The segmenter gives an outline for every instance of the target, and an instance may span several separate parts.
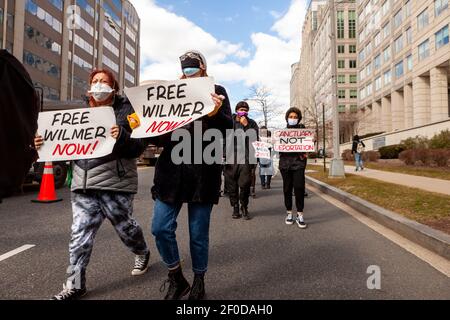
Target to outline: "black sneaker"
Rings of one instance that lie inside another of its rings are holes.
[[[150,252],[149,252],[145,255],[136,255],[135,258],[135,262],[134,267],[132,271],[132,275],[135,276],[142,275],[147,272],[149,265],[150,256]]]
[[[234,206],[232,218],[235,219],[240,219],[242,217],[239,211],[239,206]]]
[[[204,275],[195,275],[194,279],[190,293],[188,300],[203,300],[205,295]]]
[[[248,211],[248,208],[243,206],[242,208],[241,206],[241,210],[242,216],[245,220],[249,220],[251,219]]]
[[[61,300],[59,301],[68,300],[76,300],[86,295],[87,291],[86,288],[80,289],[69,289],[64,285],[62,291],[56,295],[51,298],[51,300]]]
[[[188,282],[184,277],[182,271],[180,266],[179,268],[173,271],[170,271],[168,275],[168,279],[164,281],[160,289],[160,292],[164,292],[168,283],[169,287],[167,293],[164,298],[166,300],[179,300],[187,294],[188,294],[190,290],[190,286]]]
[[[303,216],[297,216],[296,222],[299,228],[304,229],[308,228],[307,227],[306,222],[305,224]]]

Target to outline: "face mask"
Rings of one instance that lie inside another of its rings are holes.
[[[246,112],[239,111],[238,113],[237,111],[237,115],[240,117],[245,117],[249,114]]]
[[[298,122],[298,119],[288,119],[288,123],[290,126],[294,126],[298,124],[299,120]]]
[[[91,90],[89,91],[88,91],[96,101],[103,101],[107,99],[114,90],[108,85],[104,83],[99,83],[99,82],[91,86]]]
[[[192,76],[198,73],[201,69],[199,68],[184,68],[183,71],[184,75],[188,77],[191,76]]]

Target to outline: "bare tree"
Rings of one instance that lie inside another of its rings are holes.
[[[262,114],[262,119],[259,124],[263,124],[264,126],[268,127],[269,121],[279,114],[279,107],[276,102],[276,100],[273,96],[271,92],[267,87],[263,86],[252,86],[250,89],[250,94],[249,98],[245,99],[245,101],[251,101],[255,102],[254,108],[256,109],[256,112]]]

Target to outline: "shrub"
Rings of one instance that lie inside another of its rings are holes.
[[[444,130],[446,131],[442,131],[438,134],[437,134],[430,139],[429,144],[430,148],[435,149],[450,149],[450,130]]]
[[[380,153],[376,151],[367,151],[362,153],[362,157],[363,161],[368,162],[377,162],[380,158]]]
[[[354,155],[352,154],[352,150],[346,149],[348,150],[345,150],[342,154],[342,159],[345,161],[353,161],[354,159]]]
[[[399,158],[401,160],[407,165],[420,165],[433,166],[446,167],[450,158],[450,149],[412,149],[410,150],[406,150],[400,153]]]
[[[403,145],[405,150],[416,149],[425,149],[429,148],[430,143],[428,138],[421,136],[415,136],[417,137],[412,137],[402,141],[401,142],[400,144]]]
[[[400,153],[405,150],[405,147],[402,145],[390,145],[392,146],[381,147],[379,150],[380,155],[381,159],[398,159]]]

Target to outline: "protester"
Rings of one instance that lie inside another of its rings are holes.
[[[171,133],[162,136],[150,139],[151,143],[164,148],[156,164],[152,194],[155,201],[152,224],[152,233],[155,237],[157,247],[160,254],[169,271],[168,278],[163,284],[161,291],[165,290],[166,284],[170,284],[164,299],[171,300],[180,299],[188,293],[190,300],[199,300],[205,298],[205,289],[204,278],[208,266],[209,244],[209,230],[211,214],[213,205],[218,204],[220,195],[222,164],[206,164],[203,159],[201,164],[195,164],[192,156],[191,163],[175,164],[171,156],[173,148],[179,143],[171,140]],[[227,91],[221,86],[215,85],[215,93],[211,93],[212,99],[215,105],[215,110],[206,116],[185,126],[182,130],[188,130],[192,138],[201,140],[203,136],[194,136],[194,126],[200,124],[203,132],[211,128],[219,129],[225,136],[225,130],[232,127],[231,111]],[[190,248],[194,277],[192,289],[183,275],[176,237],[177,219],[183,204],[187,204],[190,239]],[[183,79],[202,77],[207,77],[207,63],[203,55],[197,51],[188,51],[180,57]],[[196,141],[192,141],[193,148]]]
[[[118,84],[111,72],[107,70],[96,70],[90,74],[89,107],[112,106],[115,113],[117,124],[112,127],[110,131],[111,136],[117,140],[112,153],[107,156],[95,159],[73,161],[72,166],[71,199],[73,215],[72,232],[69,249],[70,259],[69,276],[61,292],[53,297],[54,300],[71,300],[79,298],[86,294],[86,271],[91,255],[96,234],[105,218],[111,222],[121,240],[135,255],[135,263],[131,273],[135,276],[143,274],[147,271],[150,257],[150,252],[145,241],[141,227],[132,217],[134,195],[137,191],[138,181],[136,158],[144,151],[144,143],[140,140],[130,138],[131,129],[128,123],[127,116],[134,112],[127,98],[118,95]],[[44,144],[42,137],[38,136],[35,140],[36,149]]]
[[[352,154],[354,154],[355,162],[356,166],[355,171],[357,172],[360,168],[360,170],[364,170],[362,156],[362,152],[364,151],[365,145],[358,135],[355,135],[353,139],[352,148]]]
[[[37,155],[35,150],[31,148],[37,127],[37,123],[39,108],[39,101],[35,91],[31,78],[21,62],[6,50],[0,50],[0,165],[0,204],[3,197],[9,196],[20,189],[29,170]]]
[[[295,220],[299,228],[304,229],[307,227],[303,217],[305,188],[305,170],[307,162],[307,157],[305,153],[294,153],[280,152],[280,157],[279,168],[282,175],[283,183],[284,200],[287,213],[285,220],[286,224],[290,225],[294,224],[294,219],[292,211],[293,207],[292,197],[294,192],[297,212],[297,216]],[[304,125],[300,123],[302,119],[301,111],[297,108],[290,108],[286,113],[285,119],[286,119],[288,129],[297,129],[304,128]]]
[[[227,147],[234,148],[234,152],[237,156],[235,161],[229,161],[232,159],[227,159],[227,163],[225,166],[225,180],[226,188],[229,194],[230,203],[233,208],[232,218],[237,219],[242,217],[246,220],[250,219],[248,208],[251,184],[252,184],[252,171],[256,168],[256,164],[250,163],[250,154],[251,150],[249,140],[245,141],[245,150],[241,151],[246,153],[244,155],[238,155],[238,144],[240,139],[234,139],[232,145]],[[255,121],[248,117],[249,107],[248,102],[242,101],[237,104],[235,109],[236,113],[233,116],[233,128],[236,135],[239,135],[239,132],[246,132],[250,130],[254,130],[255,138],[258,139],[258,126]],[[241,164],[237,159],[242,156],[243,160]]]
[[[273,161],[271,157],[271,159],[258,158],[259,168],[259,174],[261,182],[262,189],[271,189],[271,180],[274,173]],[[268,130],[266,126],[262,126],[260,129],[260,137],[261,141],[268,142],[271,136],[271,132]],[[269,150],[272,154],[272,150],[270,147]]]

